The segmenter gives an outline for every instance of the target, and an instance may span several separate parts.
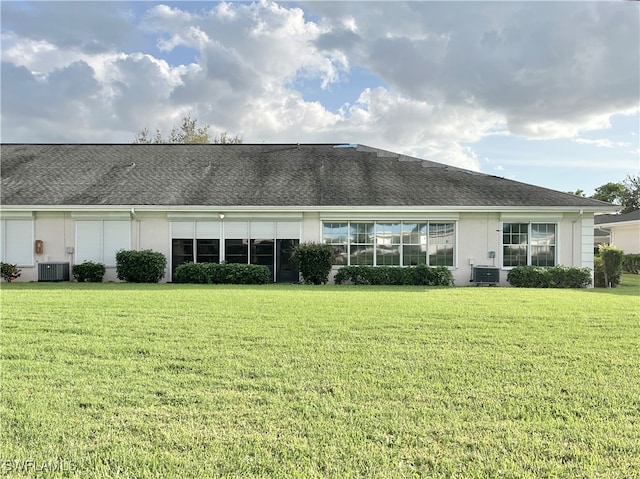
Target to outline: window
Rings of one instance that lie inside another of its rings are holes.
[[[219,263],[219,239],[196,239],[196,253],[197,251],[196,260],[197,263]]]
[[[429,264],[432,266],[453,266],[453,255],[454,233],[453,223],[429,223]]]
[[[250,239],[251,253],[251,264],[262,265],[267,266],[271,269],[273,269],[274,259],[274,248],[275,244],[274,240],[258,239]]]
[[[172,241],[172,264],[174,268],[181,264],[194,261],[193,246],[193,239],[184,239],[174,238]]]
[[[87,261],[99,262],[111,267],[116,266],[116,261],[115,257],[117,252],[122,249],[126,250],[130,249],[130,221],[118,220],[80,220],[76,222],[76,239],[75,262],[77,264]]]
[[[348,243],[348,223],[323,223],[323,242],[331,246],[333,250],[333,265],[347,265],[348,263],[347,249]]]
[[[350,228],[351,235],[350,256],[350,265],[374,265],[374,242],[375,238],[374,231],[374,223],[351,223]]]
[[[202,263],[219,263],[219,239],[202,239],[180,238],[172,238],[172,255],[171,260],[173,278],[177,267],[185,263],[191,262]],[[194,250],[196,253],[194,256]]]
[[[0,255],[1,261],[22,266],[34,266],[34,261],[33,250],[34,246],[33,229],[33,219],[2,219],[0,222]]]
[[[540,266],[555,266],[556,262],[556,225],[551,223],[503,223],[503,267],[512,267],[529,265]]]
[[[403,223],[402,226],[403,260],[403,265],[408,266],[422,264],[426,264],[427,234],[427,223]]]
[[[377,264],[387,266],[396,266],[400,265],[401,235],[401,223],[376,223],[376,250]]]
[[[408,266],[422,264],[453,267],[455,251],[455,223],[380,221],[381,222],[349,222],[339,223],[327,222],[323,224],[323,242],[332,246],[334,251],[333,265],[342,265]]]
[[[231,263],[241,263],[248,264],[248,245],[249,243],[247,239],[225,239],[225,258],[226,262]]]

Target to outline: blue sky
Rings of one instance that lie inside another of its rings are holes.
[[[187,114],[210,126],[213,133],[241,134],[246,143],[295,142],[360,143],[563,191],[583,190],[588,194],[604,183],[621,180],[640,171],[640,4],[631,2],[262,2],[1,2],[2,20],[2,142],[132,142],[135,132],[145,127],[166,132]]]

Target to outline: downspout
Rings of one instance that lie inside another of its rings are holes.
[[[579,211],[579,215],[577,217],[572,223],[573,223],[572,232],[572,261],[574,261],[575,255],[575,231],[576,223],[580,220],[584,213],[582,207]]]
[[[130,212],[132,217],[135,221],[135,234],[136,238],[135,245],[135,250],[138,251],[140,250],[140,221],[136,214],[135,209],[136,208],[132,207]]]

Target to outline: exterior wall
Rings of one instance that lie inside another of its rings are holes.
[[[593,214],[563,213],[549,214],[502,214],[498,212],[459,213],[393,213],[388,211],[383,213],[321,213],[317,212],[297,213],[277,213],[259,212],[227,213],[224,222],[247,222],[248,228],[252,221],[263,222],[294,221],[300,224],[300,242],[322,242],[322,222],[351,220],[408,221],[420,220],[455,222],[456,226],[454,267],[451,267],[456,286],[475,285],[471,280],[473,266],[497,266],[500,271],[500,285],[506,286],[509,268],[503,268],[502,247],[502,223],[510,221],[521,221],[548,222],[556,224],[556,250],[557,264],[593,268]],[[76,245],[76,221],[84,218],[87,213],[77,212],[35,212],[34,217],[34,239],[44,241],[42,254],[34,254],[34,266],[22,267],[21,281],[38,281],[38,264],[42,262],[69,262],[72,267],[75,257],[73,252]],[[149,249],[163,253],[168,259],[167,272],[171,271],[171,221],[197,221],[204,218],[208,221],[219,221],[218,213],[182,213],[121,211],[117,214],[131,222],[130,235],[130,248],[140,250]],[[630,246],[617,246],[630,251],[635,244],[640,252],[637,233],[623,230],[616,238],[620,241],[629,241]],[[108,267],[105,276],[105,281],[116,281],[115,267]],[[99,211],[92,216],[100,217]],[[168,273],[164,281],[170,280]]]
[[[67,246],[73,247],[75,243],[74,232],[74,224],[68,213],[60,212],[39,212],[34,215],[34,238],[43,242],[42,254],[34,254],[34,265],[31,267],[21,267],[21,274],[20,281],[38,281],[38,264],[45,262],[67,262],[72,263],[73,259],[73,254],[66,251]]]
[[[500,268],[500,285],[506,285],[506,272],[501,269],[501,225],[499,213],[469,213],[460,215],[457,231],[457,251],[456,266],[453,272],[455,284],[459,286],[470,285],[476,285],[472,281],[472,271],[474,266],[495,266]],[[490,258],[493,252],[494,257]]]
[[[303,216],[302,228],[303,230],[302,235],[301,242],[322,242],[322,224],[319,213],[305,213]]]
[[[611,231],[611,242],[612,246],[623,250],[625,254],[640,254],[640,222],[626,224],[618,224],[612,223],[608,227]]]

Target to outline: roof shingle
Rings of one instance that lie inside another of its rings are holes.
[[[1,149],[1,205],[146,205],[187,206],[204,205],[227,206],[289,206],[472,207],[532,207],[580,207],[602,209],[607,203],[501,178],[383,151],[364,146],[340,148],[333,144],[189,145],[175,144],[2,144]]]

